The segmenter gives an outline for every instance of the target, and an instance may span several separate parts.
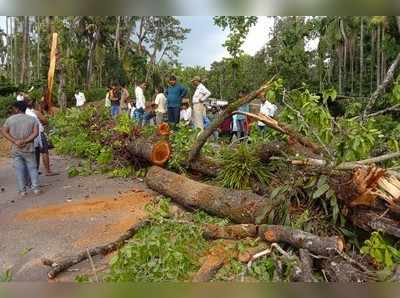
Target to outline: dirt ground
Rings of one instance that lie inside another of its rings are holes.
[[[68,166],[78,161],[57,156],[51,156],[52,168],[61,175],[50,177],[40,176],[43,194],[37,196],[30,194],[25,197],[19,197],[15,190],[15,176],[11,160],[5,157],[0,157],[0,227],[0,274],[11,269],[13,281],[47,281],[48,267],[41,264],[41,259],[46,258],[55,260],[78,253],[89,248],[108,243],[116,239],[130,227],[146,216],[145,207],[156,194],[146,188],[143,182],[137,179],[111,179],[102,175],[68,178],[67,173]],[[90,263],[85,261],[58,277],[57,281],[72,281],[77,274],[93,274]],[[96,257],[95,262],[96,270],[104,270],[107,266],[110,256],[104,258]]]

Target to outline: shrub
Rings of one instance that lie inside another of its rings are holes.
[[[1,95],[0,100],[0,119],[8,117],[10,115],[12,106],[15,101],[16,100],[14,96],[11,96],[3,97]]]

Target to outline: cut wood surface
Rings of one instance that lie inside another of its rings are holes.
[[[242,191],[234,190],[213,186],[198,182],[159,167],[154,166],[149,169],[145,179],[146,184],[152,189],[160,193],[169,197],[177,203],[188,208],[196,208],[201,209],[213,215],[222,217],[226,217],[237,223],[255,223],[257,218],[261,215],[267,214],[273,209],[274,205],[266,199],[249,191]]]
[[[337,254],[338,252],[342,252],[344,248],[344,243],[342,239],[336,236],[328,237],[322,237],[300,230],[278,225],[261,225],[259,229],[259,236],[269,242],[283,242],[297,248],[302,248],[306,249],[315,254],[319,255],[328,256]]]
[[[134,141],[128,145],[128,149],[131,154],[147,161],[154,165],[163,166],[167,162],[170,157],[171,153],[171,148],[169,142],[165,140],[156,140],[144,138],[139,138]]]

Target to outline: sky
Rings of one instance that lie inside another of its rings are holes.
[[[179,17],[183,25],[191,30],[187,38],[182,45],[182,52],[179,61],[185,66],[193,66],[197,65],[204,66],[208,69],[213,61],[219,61],[224,57],[230,57],[226,50],[222,45],[226,39],[229,32],[228,30],[222,31],[222,29],[213,24],[213,16],[203,16],[195,17],[190,17]],[[263,47],[269,39],[269,34],[271,31],[273,24],[272,18],[268,18],[263,16],[258,18],[257,24],[251,28],[241,49],[248,54],[253,55]]]
[[[213,61],[219,61],[224,57],[230,57],[226,50],[222,45],[229,33],[228,29],[224,31],[220,28],[213,24],[213,16],[183,16],[179,18],[184,26],[192,30],[188,35],[186,40],[182,44],[182,52],[177,60],[185,66],[204,66],[208,69]],[[269,34],[272,28],[273,22],[272,18],[262,16],[259,17],[256,25],[251,28],[242,47],[245,53],[253,55],[265,45],[269,38]],[[0,27],[5,30],[6,16],[0,16]]]

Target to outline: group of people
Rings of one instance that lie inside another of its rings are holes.
[[[40,194],[39,183],[39,175],[40,157],[42,157],[45,176],[58,175],[50,169],[49,148],[49,143],[45,131],[45,127],[49,122],[42,112],[39,104],[35,105],[33,101],[25,94],[19,93],[16,100],[13,105],[13,115],[7,118],[1,129],[2,134],[6,139],[12,143],[11,150],[11,154],[16,172],[17,191],[23,196],[27,195],[27,191],[30,189],[36,194]]]
[[[186,88],[177,82],[177,79],[174,75],[169,78],[168,86],[165,90],[161,87],[156,87],[155,92],[154,100],[147,100],[145,94],[148,84],[144,81],[136,87],[134,93],[134,100],[132,99],[126,86],[120,86],[116,83],[111,86],[108,90],[105,101],[105,106],[110,108],[112,117],[115,118],[121,113],[127,113],[141,125],[147,124],[152,121],[155,125],[163,122],[167,122],[175,127],[178,123],[183,122],[184,124],[191,125],[203,131],[204,127],[206,114],[205,104],[211,93],[203,84],[200,77],[193,77],[192,82],[195,89],[192,99],[193,109],[190,107],[189,102],[186,97],[188,93]]]

